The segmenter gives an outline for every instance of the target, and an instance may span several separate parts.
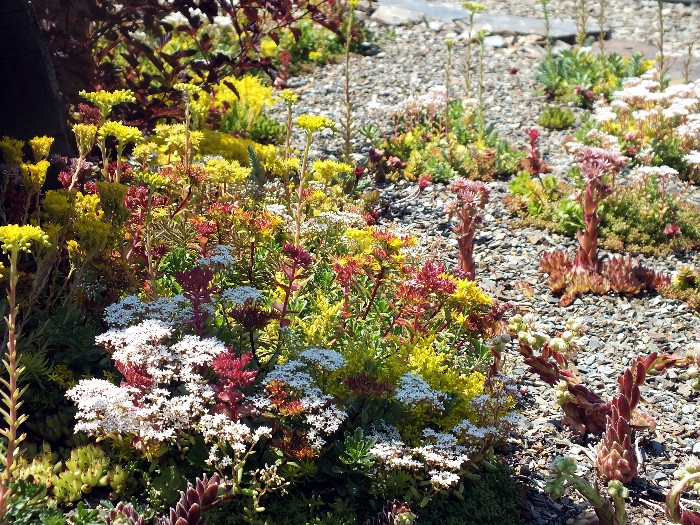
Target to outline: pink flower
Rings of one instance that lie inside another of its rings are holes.
[[[664,233],[667,239],[673,239],[681,236],[682,233],[678,224],[668,224],[664,229]]]

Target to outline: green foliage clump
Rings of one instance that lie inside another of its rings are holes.
[[[548,56],[541,63],[536,78],[547,96],[582,106],[591,106],[592,100],[585,92],[589,92],[596,97],[602,97],[609,98],[611,93],[620,88],[622,80],[626,78],[639,76],[651,68],[652,63],[644,58],[642,54],[636,53],[630,58],[626,58],[614,53],[609,55],[593,53],[579,49],[565,50],[558,56]]]
[[[560,130],[569,128],[573,126],[575,122],[575,117],[572,111],[568,108],[562,108],[549,105],[546,108],[540,116],[539,120],[539,124],[547,129],[556,130]]]
[[[694,269],[689,267],[685,267],[680,269],[672,279],[670,285],[662,290],[662,294],[667,297],[684,301],[693,309],[700,311],[700,270]]]
[[[460,498],[454,496],[443,496],[435,498],[424,508],[416,510],[418,523],[429,525],[517,525],[525,523],[522,517],[522,513],[524,502],[524,492],[522,486],[515,481],[507,466],[499,465],[493,470],[484,469],[472,480],[467,481]]]
[[[600,205],[603,217],[599,233],[599,243],[602,248],[611,251],[661,256],[697,247],[700,243],[700,209],[663,189],[655,177],[648,177],[634,185],[617,185],[615,191]],[[524,172],[513,178],[510,184],[511,195],[506,202],[510,209],[520,215],[527,223],[553,230],[575,239],[578,230],[584,231],[582,205],[572,197],[576,188],[551,176],[546,176],[541,179],[534,179]],[[665,234],[666,226],[678,225],[679,232],[674,235]]]

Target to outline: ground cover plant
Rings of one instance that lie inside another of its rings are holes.
[[[536,80],[541,84],[543,93],[549,98],[556,99],[590,109],[596,100],[608,100],[615,90],[619,89],[624,79],[632,77],[638,77],[650,69],[653,63],[647,60],[640,54],[633,54],[630,59],[616,54],[595,53],[582,47],[569,50],[564,50],[557,56],[548,56],[542,61],[536,74]]]
[[[302,115],[283,131],[302,135],[306,147],[299,153],[208,128],[206,94],[192,84],[178,84],[187,121],[143,132],[114,118],[116,106],[134,101],[131,92],[84,92],[83,122],[73,126],[80,157],[63,162],[59,179],[64,188],[40,193],[49,166],[50,138],[30,140],[31,158],[25,158],[25,143],[4,137],[1,146],[12,193],[5,194],[5,252],[10,254],[10,341],[20,341],[8,358],[8,453],[26,437],[21,455],[9,454],[1,488],[4,515],[16,520],[65,522],[64,513],[73,507],[72,523],[81,512],[96,522],[150,523],[166,510],[162,523],[200,523],[200,517],[217,507],[246,522],[265,522],[267,500],[282,506],[287,491],[310,502],[297,510],[320,519],[343,507],[345,523],[361,522],[381,512],[388,500],[419,510],[437,496],[461,499],[468,481],[494,460],[493,450],[518,422],[512,411],[518,391],[488,363],[490,340],[504,331],[504,308],[482,291],[474,281],[412,251],[416,238],[377,225],[354,166],[308,156],[316,133],[336,125],[324,116]],[[264,86],[243,78],[237,104],[251,112],[264,107]],[[31,422],[17,410],[24,390],[18,382],[52,394],[21,400],[34,405]],[[115,508],[76,506],[87,491],[122,502]],[[55,337],[55,324],[84,335],[72,345]],[[32,239],[47,244],[32,250],[35,261],[18,257]],[[76,416],[57,420],[51,413],[65,409]],[[77,319],[69,313],[87,309],[93,314]],[[293,94],[281,94],[291,107],[296,103]],[[91,349],[85,361],[82,344]],[[20,505],[20,494],[32,495]]]
[[[599,246],[609,251],[662,256],[675,252],[696,249],[700,240],[700,232],[697,227],[700,211],[697,207],[685,201],[682,193],[675,188],[682,187],[676,170],[667,166],[630,166],[619,176],[607,178],[605,196],[598,202],[600,222],[598,229]],[[564,181],[548,173],[536,173],[529,164],[525,164],[526,171],[519,173],[510,183],[511,196],[506,200],[509,208],[519,214],[526,223],[548,228],[574,238],[579,230],[584,230],[584,215],[581,200],[575,197],[587,186],[579,168],[574,167],[569,174],[568,181]],[[583,142],[595,148],[605,148],[617,152],[613,138],[594,129],[581,135],[586,137]],[[566,145],[572,153],[585,150],[582,142],[572,141]],[[628,157],[626,165],[632,164]]]

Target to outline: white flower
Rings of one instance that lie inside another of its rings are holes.
[[[692,166],[700,166],[700,151],[693,150],[685,156],[684,157],[685,162]]]
[[[128,296],[113,304],[106,307],[104,311],[104,319],[107,324],[111,326],[125,326],[132,323],[139,316],[145,311],[145,306],[137,296]]]
[[[299,355],[300,358],[313,364],[327,371],[335,371],[347,365],[346,360],[339,352],[332,350],[317,348],[312,348],[302,351]]]
[[[257,303],[264,300],[264,295],[256,288],[249,286],[239,286],[232,288],[228,288],[221,293],[220,298],[221,301],[228,302],[238,306],[239,305],[243,305],[248,302]]]
[[[235,265],[236,261],[235,255],[237,251],[235,247],[224,245],[217,245],[209,251],[206,257],[201,258],[196,262],[200,266],[219,268],[230,268]]]
[[[458,484],[461,478],[456,474],[452,472],[446,471],[440,471],[435,469],[430,471],[429,470],[430,479],[431,483],[436,490],[443,489],[448,489]]]
[[[427,403],[439,410],[443,410],[444,406],[442,401],[444,394],[431,388],[425,380],[412,372],[408,372],[400,378],[400,385],[395,394],[396,399],[401,403],[409,407],[413,407],[417,404],[423,402]]]

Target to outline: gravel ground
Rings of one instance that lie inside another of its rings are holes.
[[[647,294],[633,298],[588,295],[564,310],[546,287],[546,277],[538,271],[539,254],[553,248],[574,248],[574,241],[538,229],[513,227],[515,219],[500,201],[507,193],[506,181],[491,182],[491,202],[476,242],[478,282],[496,298],[511,301],[524,312],[534,312],[549,332],[559,331],[570,317],[582,318],[588,327],[588,345],[577,357],[578,370],[588,383],[611,395],[616,392],[616,378],[635,356],[657,351],[668,352],[681,351],[696,338],[698,317],[682,303]],[[373,56],[352,56],[354,114],[360,126],[382,117],[367,109],[370,101],[393,105],[409,96],[424,93],[432,86],[445,84],[445,38],[457,38],[453,59],[453,96],[463,96],[464,41],[459,38],[464,29],[462,23],[444,22],[391,29],[373,26],[375,33],[393,36],[380,42],[380,52]],[[658,419],[658,430],[640,434],[639,446],[645,459],[643,476],[632,488],[629,506],[632,525],[664,524],[662,500],[673,480],[673,471],[693,454],[700,455],[700,429],[696,420],[697,397],[682,369],[651,380],[642,388],[647,410]],[[527,426],[512,444],[511,463],[528,489],[528,523],[535,525],[572,525],[584,505],[574,496],[554,502],[542,492],[553,458],[562,454],[578,458],[580,470],[591,470],[587,454],[597,442],[585,443],[560,427],[562,412],[555,404],[553,392],[528,373],[517,358],[510,361],[514,371],[529,391],[523,400]],[[487,119],[495,124],[500,134],[522,148],[527,144],[524,128],[536,123],[546,101],[535,95],[534,72],[545,51],[532,37],[512,38],[507,48],[486,50],[485,73]],[[456,240],[443,209],[450,196],[444,186],[434,184],[416,199],[389,206],[385,217],[419,234],[432,252],[453,266],[456,256]],[[321,113],[340,121],[343,83],[340,64],[317,68],[311,76],[291,78],[289,84],[301,97],[299,112]],[[655,43],[656,1],[608,0],[608,20],[615,37]],[[700,6],[691,7],[676,3],[665,5],[668,48],[680,51],[700,36]],[[540,149],[556,174],[563,174],[572,162],[560,146],[566,133],[543,130]],[[539,1],[488,1],[488,11],[519,15],[540,16]],[[385,188],[382,198],[393,204],[413,192],[413,185],[401,184]],[[646,259],[648,267],[673,272],[682,262],[671,255],[664,259]],[[329,134],[324,136],[315,154],[339,152],[340,141]],[[572,12],[573,2],[565,0],[551,3],[552,16],[567,16]],[[354,148],[360,155],[368,146],[359,136]],[[699,254],[690,254],[682,260],[700,266]],[[533,295],[522,293],[530,285]]]

